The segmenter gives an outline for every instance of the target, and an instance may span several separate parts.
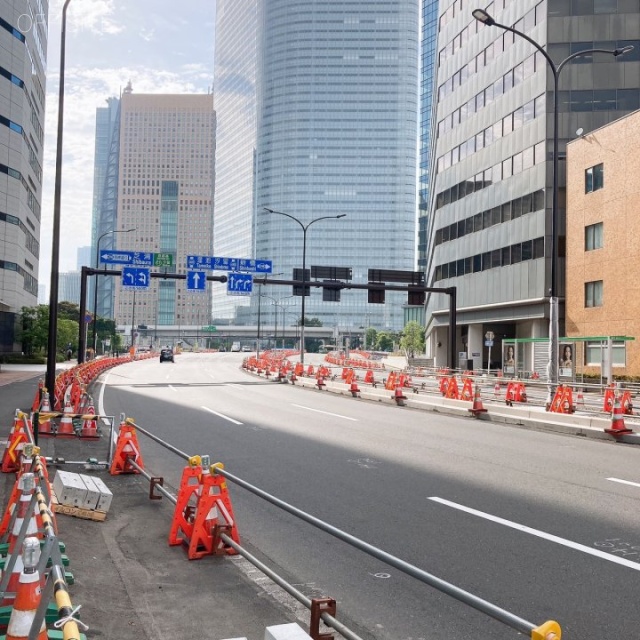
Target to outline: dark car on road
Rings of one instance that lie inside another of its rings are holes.
[[[173,350],[170,348],[166,347],[161,349],[159,358],[161,363],[165,361],[169,361],[174,362],[174,357]]]

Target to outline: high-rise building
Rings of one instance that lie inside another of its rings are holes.
[[[120,99],[112,97],[106,100],[108,106],[96,108],[96,120],[92,217],[92,237],[91,260],[85,264],[94,267],[105,267],[95,263],[97,250],[118,248],[119,234],[112,233],[116,229],[118,194],[118,174],[120,147],[119,139],[120,131]],[[98,296],[96,302],[96,310],[98,317],[114,319],[113,303],[114,299],[115,285],[113,278],[97,276],[89,280],[88,287],[89,299],[93,301],[95,293],[94,286],[98,285]]]
[[[63,272],[59,273],[59,292],[58,297],[59,301],[67,301],[79,305],[80,299],[81,275],[79,271],[72,271],[70,272]]]
[[[174,266],[161,268],[169,273],[186,273],[186,256],[191,254],[209,256],[212,251],[212,237],[215,131],[216,125],[212,94],[184,95],[134,94],[130,87],[121,96],[117,230],[135,229],[135,232],[115,234],[119,248],[148,253],[168,253],[174,256]],[[188,291],[184,280],[152,279],[150,288],[133,291],[116,285],[115,308],[116,323],[122,325],[208,325],[211,314],[211,283],[204,293]]]
[[[45,116],[45,95],[48,3],[37,0],[24,0],[20,2],[6,1],[0,3],[0,352],[19,351],[15,330],[17,316],[23,306],[31,307],[37,304],[42,187],[43,131]]]
[[[303,225],[309,225],[318,218],[346,214],[345,218],[322,220],[307,228],[306,266],[351,267],[354,283],[367,283],[369,268],[414,270],[415,260],[419,5],[418,0],[306,2],[302,0],[217,0],[216,22],[215,87],[219,126],[214,237],[214,255],[270,259],[278,279],[292,279],[293,269],[303,267]],[[359,290],[342,291],[340,303],[323,302],[321,289],[311,288],[304,315],[341,328],[371,326],[380,329],[400,329],[407,295],[387,295],[387,305],[367,304],[367,293]],[[295,310],[286,323],[293,324],[300,316],[300,297],[282,301],[293,293],[288,287],[265,285],[257,287],[249,308],[238,308],[238,320],[256,322],[259,288],[267,299],[261,304],[262,320],[272,323],[280,307],[292,305]],[[214,313],[232,317],[237,297],[216,297]],[[301,222],[264,211],[265,207],[289,214]]]
[[[91,255],[93,255],[91,246],[77,247],[77,269],[79,272],[82,266],[94,266],[93,264],[94,260]]]
[[[457,288],[457,352],[465,352],[475,368],[488,365],[489,347],[484,345],[487,333],[493,334],[492,355],[493,366],[500,363],[502,339],[548,337],[552,254],[553,79],[551,69],[541,52],[519,35],[475,21],[471,12],[479,6],[466,0],[440,3],[439,20],[434,162],[431,183],[427,267],[429,285]],[[507,0],[492,3],[485,9],[498,23],[518,29],[544,48],[556,65],[573,53],[596,48],[609,50],[634,45],[632,52],[616,57],[602,52],[578,56],[561,69],[559,99],[559,180],[557,289],[560,300],[560,335],[564,333],[565,209],[565,151],[567,141],[638,108],[640,96],[640,6],[636,0],[558,0],[518,2]],[[428,301],[428,350],[439,364],[446,363],[448,309],[446,296],[435,294]],[[548,359],[547,347],[531,341],[518,355],[518,370],[544,372]]]

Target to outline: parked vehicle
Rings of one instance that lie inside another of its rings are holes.
[[[240,342],[233,342],[231,348],[231,352],[239,352],[241,351],[241,347]]]
[[[249,353],[253,351],[253,350],[250,346],[246,345],[242,347],[242,352]]]

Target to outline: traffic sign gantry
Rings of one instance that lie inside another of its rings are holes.
[[[204,269],[224,271],[237,271],[253,273],[272,273],[272,261],[268,260],[264,260],[237,258],[233,258],[210,256],[205,256],[187,255],[187,269]]]
[[[153,265],[157,267],[168,267],[174,265],[174,256],[172,253],[163,253],[153,253]]]

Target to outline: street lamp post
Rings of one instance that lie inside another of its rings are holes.
[[[94,353],[97,353],[97,310],[98,286],[99,276],[96,274],[94,285],[93,318],[93,323],[92,342],[94,350]],[[95,269],[99,269],[100,244],[103,238],[110,234],[123,233],[128,233],[136,230],[136,228],[124,230],[112,230],[104,233],[97,239],[96,252]]]
[[[287,213],[277,211],[264,206],[264,210],[270,213],[286,216],[299,224],[303,231],[303,245],[302,268],[302,292],[301,317],[300,362],[304,365],[305,341],[305,335],[304,331],[305,323],[305,310],[306,288],[306,248],[307,230],[313,224],[321,220],[330,219],[338,219],[346,217],[346,213],[333,216],[323,216],[312,220],[305,225],[296,217]]]
[[[47,364],[46,377],[46,386],[50,393],[54,394],[56,363],[57,315],[58,297],[60,228],[61,208],[61,184],[62,162],[64,93],[66,41],[66,14],[70,0],[65,0],[62,12],[60,58],[57,139],[56,159],[55,163],[56,173],[55,177],[53,219],[50,285]],[[84,317],[79,320],[84,322]]]
[[[492,16],[482,9],[476,9],[471,13],[475,19],[487,26],[494,26],[513,33],[521,37],[530,43],[542,54],[552,71],[554,83],[553,104],[553,147],[551,232],[552,238],[550,302],[549,319],[550,323],[549,332],[549,359],[547,367],[548,386],[547,409],[549,409],[558,380],[558,362],[559,320],[557,280],[558,208],[558,193],[559,189],[558,178],[558,131],[559,113],[558,104],[559,76],[566,64],[575,58],[592,53],[605,53],[617,57],[633,50],[633,46],[610,50],[597,48],[584,50],[573,53],[556,65],[547,52],[540,44],[524,33],[512,27],[498,23]]]

